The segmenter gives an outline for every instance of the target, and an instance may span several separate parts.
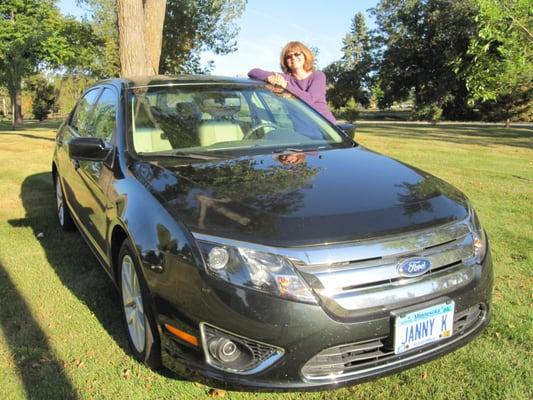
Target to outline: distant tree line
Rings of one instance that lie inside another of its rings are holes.
[[[382,0],[371,11],[376,23],[376,30],[368,31],[363,13],[357,13],[353,19],[350,31],[343,40],[343,57],[325,68],[329,83],[328,98],[334,108],[348,119],[355,119],[359,110],[375,102],[380,109],[390,108],[394,103],[412,102],[412,118],[435,121],[442,119],[455,120],[484,120],[497,121],[518,119],[530,121],[532,116],[533,72],[532,46],[533,42],[533,9],[529,0]]]
[[[374,105],[382,109],[407,102],[412,105],[411,118],[427,120],[532,120],[533,73],[533,13],[530,0],[381,0],[371,12],[377,27],[369,31],[363,13],[356,13],[342,44],[343,57],[324,68],[329,81],[328,100],[341,117],[354,121],[362,108]],[[21,123],[23,109],[42,120],[51,112],[68,112],[81,91],[94,80],[121,75],[148,74],[210,73],[213,64],[201,65],[200,56],[203,51],[210,50],[217,54],[227,54],[236,50],[237,27],[233,21],[245,10],[246,0],[77,0],[78,5],[87,11],[88,17],[80,20],[60,14],[55,0],[3,0],[0,4],[0,115],[12,110],[13,127]],[[31,101],[23,101],[23,92]]]

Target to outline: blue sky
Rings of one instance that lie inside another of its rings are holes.
[[[242,17],[235,21],[240,30],[237,40],[238,51],[227,55],[218,56],[205,52],[202,57],[203,61],[213,60],[215,64],[214,74],[232,76],[245,75],[252,67],[259,67],[269,70],[279,70],[279,53],[286,42],[293,40],[298,40],[319,49],[318,66],[322,68],[341,57],[342,39],[349,30],[352,19],[358,11],[365,12],[377,4],[377,0],[249,0]],[[61,0],[57,3],[62,11],[77,16],[83,15],[83,11],[78,8],[75,0]],[[366,13],[368,25],[372,27],[371,20]]]

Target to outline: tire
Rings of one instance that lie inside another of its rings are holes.
[[[126,239],[123,243],[120,250],[118,259],[119,265],[118,271],[119,273],[118,278],[123,315],[127,333],[130,348],[135,358],[153,369],[159,368],[161,364],[161,352],[160,339],[152,309],[151,297],[147,286],[133,251],[133,248],[130,241]]]
[[[64,193],[62,188],[61,181],[59,174],[56,174],[55,182],[56,198],[57,212],[58,218],[58,222],[60,226],[63,231],[70,231],[75,230],[75,225],[71,215],[70,211],[66,202],[65,201]]]

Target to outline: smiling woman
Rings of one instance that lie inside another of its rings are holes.
[[[332,123],[336,123],[335,118],[327,106],[326,95],[326,78],[324,73],[320,71],[316,71],[314,65],[314,56],[310,49],[301,42],[295,41],[286,44],[281,53],[280,58],[280,64],[283,74],[266,71],[256,68],[251,70],[248,74],[250,78],[262,80],[274,85],[282,88],[299,97],[321,114]]]

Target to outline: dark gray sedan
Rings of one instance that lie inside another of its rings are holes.
[[[52,166],[60,225],[66,230],[76,227],[120,291],[126,332],[134,357],[155,369],[162,364],[175,371],[220,387],[268,390],[333,388],[397,372],[444,354],[466,344],[487,326],[491,308],[492,266],[487,239],[474,210],[462,193],[436,177],[360,146],[352,140],[353,126],[333,126],[304,102],[283,91],[257,81],[186,75],[178,78],[120,79],[101,82],[87,90],[58,132]]]

